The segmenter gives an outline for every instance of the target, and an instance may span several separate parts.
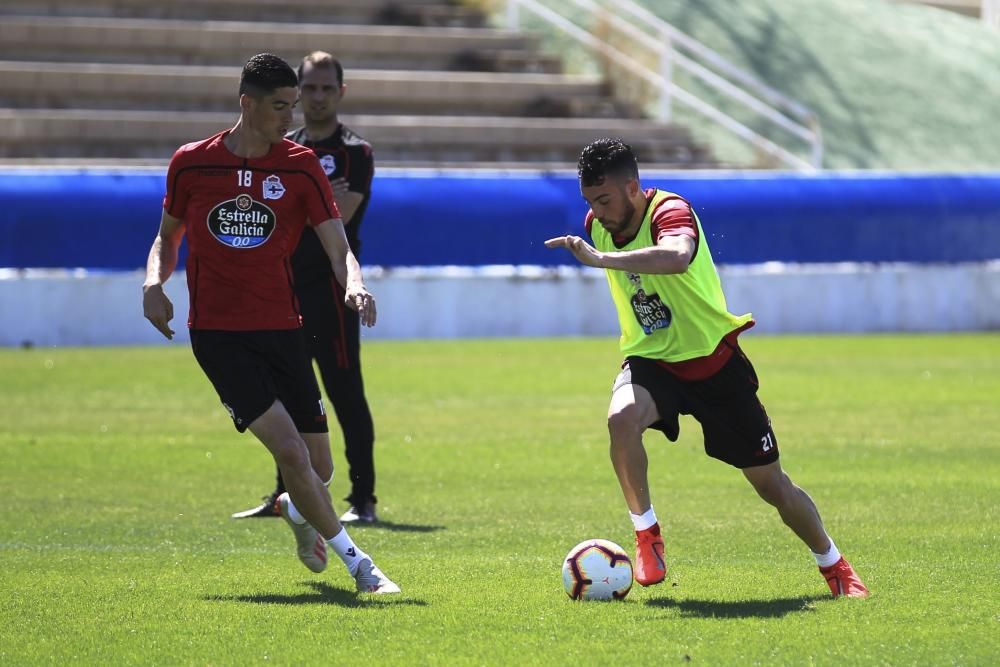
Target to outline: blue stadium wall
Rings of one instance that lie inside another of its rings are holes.
[[[644,174],[644,185],[670,189],[688,198],[700,215],[718,264],[752,264],[764,262],[976,262],[1000,258],[1000,174],[978,175],[714,175]],[[546,250],[541,241],[551,236],[581,232],[585,206],[572,173],[540,174],[387,172],[376,175],[372,202],[364,224],[362,258],[366,265],[401,266],[526,264],[547,266],[573,263],[567,253]],[[163,171],[128,172],[0,170],[0,267],[130,270],[142,267],[158,223],[164,187]]]
[[[753,312],[759,333],[1000,330],[1000,174],[790,174],[644,173],[643,184],[671,189],[688,198],[700,215],[733,313]],[[446,338],[507,336],[616,335],[617,324],[602,272],[577,266],[568,252],[543,248],[546,237],[581,232],[585,208],[573,173],[382,171],[376,176],[373,199],[362,232],[366,282],[379,299],[379,326],[364,332],[365,338]],[[0,170],[0,345],[90,345],[166,343],[142,318],[140,292],[144,262],[159,222],[164,185],[163,170]],[[165,285],[175,305],[175,344],[186,341],[187,290],[181,274]]]

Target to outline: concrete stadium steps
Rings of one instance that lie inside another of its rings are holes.
[[[42,16],[63,16],[168,19],[266,21],[272,22],[436,26],[484,27],[485,22],[483,11],[454,2],[443,2],[439,0],[159,0],[153,2],[149,0],[5,0],[0,13]]]
[[[269,22],[26,16],[4,15],[0,24],[0,58],[7,60],[40,60],[60,62],[117,62],[122,63],[227,65],[242,63],[258,52],[272,52],[296,64],[307,51],[323,50],[335,53],[347,68],[377,68],[423,70],[462,70],[554,73],[560,70],[559,62],[539,52],[536,39],[519,33],[482,28],[357,25],[296,24]]]
[[[178,146],[232,126],[236,118],[236,84],[240,67],[250,56],[267,50],[295,64],[312,49],[332,52],[346,65],[348,90],[342,109],[343,119],[374,143],[380,165],[417,166],[443,165],[573,167],[581,147],[595,137],[618,133],[635,145],[644,164],[673,168],[712,168],[719,164],[681,128],[636,119],[640,113],[615,100],[606,82],[596,77],[563,75],[560,60],[541,51],[539,36],[484,27],[485,13],[458,0],[1,0],[0,5],[0,160],[38,164],[98,162],[165,163]]]
[[[614,103],[600,77],[566,75],[352,69],[347,72],[348,92],[342,108],[344,112],[384,113],[471,114],[532,116],[546,115],[606,117],[637,116]],[[16,108],[84,108],[103,109],[233,111],[240,67],[0,61],[0,105]]]
[[[488,163],[515,162],[575,165],[581,147],[593,139],[610,134],[622,136],[633,145],[646,168],[692,168],[716,166],[708,152],[697,145],[684,129],[644,120],[443,116],[369,115],[345,115],[343,121],[367,137],[377,137],[376,150],[377,160],[415,164],[451,162]],[[235,113],[75,110],[25,109],[0,109],[0,158],[142,158],[165,161],[179,145],[231,127],[237,118]]]

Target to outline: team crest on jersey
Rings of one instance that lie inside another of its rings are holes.
[[[649,294],[643,288],[640,275],[635,273],[629,273],[628,278],[637,292],[631,297],[631,305],[637,320],[646,335],[650,334],[657,330],[669,327],[672,321],[672,314],[670,309],[660,298],[656,293]]]
[[[325,154],[318,159],[324,172],[328,177],[334,174],[336,170],[336,161],[332,154]]]
[[[209,232],[221,243],[227,246],[241,249],[257,247],[267,242],[275,228],[276,216],[271,208],[244,193],[235,198],[217,204],[209,213],[206,221]]]
[[[281,181],[277,175],[272,174],[263,180],[263,195],[264,199],[279,199],[285,194],[285,188]]]

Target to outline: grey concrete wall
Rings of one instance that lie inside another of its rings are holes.
[[[758,333],[930,332],[1000,330],[1000,261],[981,263],[937,265],[779,264],[722,267],[720,271],[731,312],[754,312]],[[382,339],[589,335],[617,335],[618,329],[603,273],[592,269],[520,267],[447,267],[426,269],[368,270],[367,284],[378,300],[379,323],[363,333],[366,339]],[[153,344],[166,341],[141,317],[141,272],[92,273],[0,270],[0,346],[16,346]],[[176,275],[166,286],[175,307],[175,340],[186,341],[187,291],[183,275]]]

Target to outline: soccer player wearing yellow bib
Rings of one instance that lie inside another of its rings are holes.
[[[766,412],[757,397],[758,381],[753,366],[738,345],[738,335],[755,324],[750,314],[730,314],[701,224],[689,203],[677,194],[655,189],[641,189],[636,159],[630,147],[617,138],[602,138],[584,148],[578,166],[581,193],[590,206],[585,225],[593,245],[574,235],[546,240],[546,247],[568,249],[583,264],[604,269],[621,326],[620,348],[626,359],[613,386],[608,415],[611,459],[636,531],[635,581],[646,587],[663,581],[666,574],[663,537],[650,498],[647,455],[641,437],[647,428],[659,429],[673,442],[679,437],[679,414],[691,414],[702,426],[706,454],[739,469],[761,497],[776,508],[785,524],[809,547],[834,596],[866,597],[869,592],[827,534],[813,500],[781,470],[777,441]]]

